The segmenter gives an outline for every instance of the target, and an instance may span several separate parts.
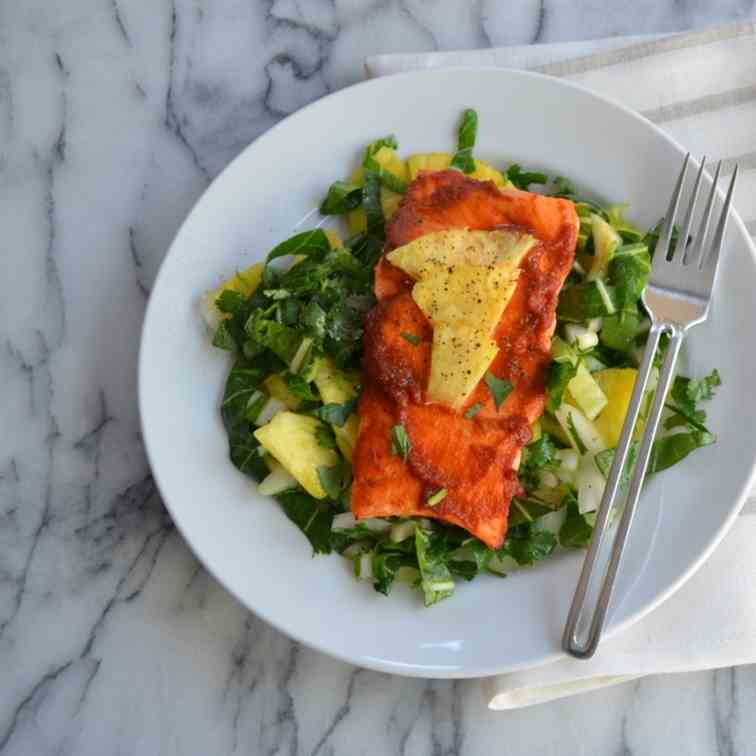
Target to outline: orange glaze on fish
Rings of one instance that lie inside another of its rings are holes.
[[[545,383],[559,291],[572,266],[579,224],[573,202],[520,191],[501,191],[491,182],[477,182],[456,171],[423,172],[412,182],[400,206],[387,225],[386,252],[428,233],[453,228],[484,230],[515,226],[540,240],[523,260],[517,286],[494,334],[500,349],[489,370],[496,376],[510,381],[515,388],[497,411],[485,381],[481,381],[459,412],[427,401],[426,392],[431,356],[432,327],[411,296],[413,280],[382,257],[376,268],[375,289],[379,304],[367,315],[365,339],[365,379],[359,407],[359,435],[353,458],[352,510],[356,517],[423,516],[459,525],[494,549],[504,542],[511,498],[522,491],[517,476],[522,447],[531,439],[530,425],[542,414],[545,403]],[[391,452],[391,427],[402,424],[412,444],[407,463]],[[442,488],[448,493],[434,508],[426,505],[427,499]],[[470,420],[464,413],[477,403],[482,407]]]

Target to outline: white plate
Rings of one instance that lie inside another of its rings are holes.
[[[272,500],[256,494],[253,485],[230,464],[218,407],[228,364],[224,354],[212,348],[197,309],[198,295],[231,273],[254,262],[299,226],[319,223],[315,209],[330,182],[348,174],[367,142],[392,132],[398,136],[401,152],[452,150],[459,116],[464,107],[476,108],[481,119],[475,154],[501,167],[512,161],[569,177],[596,196],[613,203],[630,201],[632,219],[648,227],[662,215],[681,163],[682,149],[643,118],[573,85],[536,74],[496,70],[436,70],[369,81],[326,97],[283,121],[245,150],[208,189],[180,230],[164,262],[149,301],[141,346],[139,384],[144,439],[158,487],[179,529],[202,562],[244,604],[288,635],[314,648],[359,665],[393,673],[432,677],[485,676],[541,663],[560,657],[560,636],[583,553],[564,554],[503,581],[487,576],[459,586],[453,597],[428,610],[402,585],[387,599],[351,577],[346,561],[336,555],[312,558],[308,542]],[[756,268],[749,238],[739,217],[732,217],[713,317],[691,333],[686,368],[696,373],[718,367],[725,383],[709,407],[710,426],[721,439],[648,484],[635,524],[608,625],[610,635],[634,622],[674,592],[702,563],[732,523],[747,491],[756,452],[756,409],[751,378],[756,374],[756,352],[747,340],[756,319]]]

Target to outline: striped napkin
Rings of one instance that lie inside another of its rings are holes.
[[[561,44],[514,47],[450,53],[382,55],[369,58],[365,65],[369,76],[445,66],[465,67],[490,66],[525,68],[568,79],[629,106],[661,126],[695,154],[723,160],[725,177],[736,161],[742,168],[734,203],[752,234],[756,234],[756,27],[748,23],[699,32],[651,37],[630,37]],[[548,701],[651,674],[711,669],[756,662],[756,501],[752,498],[714,555],[670,600],[618,637],[604,643],[594,658],[586,662],[569,659],[489,679],[491,709],[511,709]]]

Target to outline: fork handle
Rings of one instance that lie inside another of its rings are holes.
[[[595,653],[602,631],[616,578],[650,458],[655,434],[659,424],[684,336],[684,329],[674,325],[653,323],[639,370],[619,443],[617,447],[597,516],[594,530],[564,630],[562,644],[565,651],[578,658],[589,658]],[[601,585],[585,641],[578,640],[577,629],[585,608],[587,592],[596,570],[597,556],[607,532],[611,513],[614,509],[620,487],[621,475],[628,456],[634,430],[660,339],[664,332],[670,333],[670,340],[663,362],[655,394],[644,431],[620,522],[612,544],[610,557],[601,581]]]

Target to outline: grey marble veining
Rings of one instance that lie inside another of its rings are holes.
[[[141,445],[135,395],[137,345],[145,304],[160,261],[176,229],[208,182],[251,140],[282,117],[318,97],[361,78],[363,57],[376,52],[463,48],[673,30],[751,16],[754,3],[735,0],[716,2],[548,0],[514,2],[323,0],[59,0],[55,2],[0,0],[0,588],[0,754],[459,754],[756,754],[756,669],[749,668],[649,679],[525,711],[488,713],[480,683],[400,679],[357,669],[297,646],[243,609],[201,568],[173,528],[154,489]]]

